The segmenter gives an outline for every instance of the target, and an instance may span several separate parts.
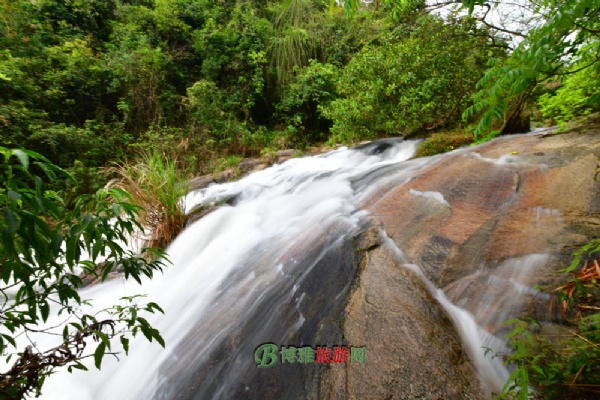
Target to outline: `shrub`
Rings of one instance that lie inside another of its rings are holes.
[[[277,110],[281,113],[286,125],[290,125],[294,128],[292,137],[290,138],[293,142],[307,144],[323,139],[332,122],[322,116],[322,107],[326,107],[329,103],[337,97],[336,85],[339,77],[337,68],[331,64],[322,64],[312,59],[308,66],[297,70],[296,76],[290,85],[281,101],[277,106]]]
[[[589,70],[585,69],[577,73],[567,76],[562,85],[553,93],[544,93],[538,100],[540,111],[545,119],[549,119],[551,123],[557,123],[561,125],[577,117],[590,114],[594,109],[592,104],[590,104],[590,97],[600,89],[596,86],[598,82],[593,80]]]
[[[454,131],[442,132],[433,134],[422,142],[417,150],[415,157],[422,157],[429,156],[450,151],[469,144],[473,143],[473,135],[463,130],[456,130]]]
[[[555,291],[562,303],[563,312],[571,316],[564,329],[564,339],[550,340],[539,334],[540,323],[533,319],[511,320],[505,323],[514,325],[514,329],[506,336],[513,351],[505,361],[516,366],[498,398],[505,399],[517,398],[522,399],[534,398],[555,399],[593,399],[600,383],[600,307],[598,282],[600,278],[600,259],[594,259],[600,252],[600,240],[596,239],[591,241],[574,254],[574,261],[563,271],[572,275],[569,281]],[[587,258],[582,268],[574,272],[580,266],[582,258]]]
[[[378,136],[405,134],[424,128],[430,129],[443,127],[460,118],[460,112],[468,105],[469,97],[485,67],[482,56],[485,43],[477,42],[474,36],[467,34],[472,28],[463,23],[444,24],[441,19],[431,16],[424,16],[412,26],[406,28],[412,33],[408,36],[398,29],[380,45],[370,44],[353,57],[340,76],[338,91],[341,97],[323,108],[323,115],[333,120],[332,139],[346,143],[362,139],[371,139]]]
[[[165,248],[181,231],[184,227],[186,220],[185,210],[181,198],[188,193],[188,176],[177,168],[177,161],[155,151],[142,153],[138,161],[134,163],[124,162],[113,169],[121,177],[109,185],[124,189],[131,193],[133,202],[143,209],[140,214],[140,221],[149,235],[146,239],[148,247]]]

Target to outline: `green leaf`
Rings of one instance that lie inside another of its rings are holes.
[[[520,374],[519,384],[520,388],[519,395],[519,400],[528,400],[529,396],[528,395],[529,391],[528,384],[529,379],[528,378],[528,374],[526,369],[524,368],[520,368]]]
[[[84,365],[81,363],[77,361],[72,367],[78,369],[86,371],[88,371],[88,368]]]
[[[16,156],[19,160],[22,166],[26,169],[28,169],[29,165],[29,158],[27,154],[23,151],[19,149],[12,149],[12,154]]]
[[[128,355],[129,347],[129,340],[127,337],[123,336],[121,336],[120,339],[121,343],[126,354],[127,355]]]
[[[164,314],[164,310],[159,306],[155,303],[153,302],[149,302],[147,305],[147,310],[151,312],[153,312],[153,309],[155,309],[159,311],[160,313]]]
[[[16,348],[16,343],[14,339],[11,335],[6,334],[2,334],[1,336],[14,347]]]
[[[108,349],[112,348],[111,347],[110,339],[109,339],[107,335],[99,330],[92,330],[96,336],[98,338],[105,344]]]
[[[82,325],[78,323],[73,322],[68,324],[72,326],[76,329],[80,331],[84,329],[83,328]]]
[[[39,166],[44,172],[48,178],[52,181],[53,181],[56,179],[56,175],[53,170],[49,167],[47,163],[36,162],[35,164]]]
[[[78,248],[79,244],[78,236],[74,236],[69,239],[69,240],[67,244],[66,255],[66,260],[70,267],[73,267],[78,260],[77,253]]]
[[[153,336],[160,345],[164,348],[165,348],[165,342],[158,330],[154,329],[152,329],[152,332]]]
[[[9,189],[8,191],[8,195],[11,200],[16,201],[20,200],[21,199],[21,195],[19,193]]]
[[[2,241],[4,246],[4,250],[6,253],[19,254],[15,251],[14,242],[14,236],[10,233],[8,229],[2,229]],[[5,266],[2,269],[2,277],[5,283],[7,283],[11,273],[12,269]]]
[[[21,151],[30,157],[36,159],[44,161],[50,164],[52,163],[47,159],[47,158],[40,154],[34,151],[26,149],[21,149]],[[55,166],[53,167],[60,169],[59,167]]]
[[[11,236],[16,232],[18,222],[16,217],[14,213],[11,209],[5,207],[4,212],[6,222],[8,225],[8,231]]]
[[[98,370],[100,370],[103,357],[104,357],[106,349],[106,345],[104,341],[101,341],[96,349],[94,353],[94,359],[95,365]]]
[[[48,318],[50,309],[49,305],[46,301],[42,301],[39,303],[39,307],[42,318],[43,321],[46,322]]]

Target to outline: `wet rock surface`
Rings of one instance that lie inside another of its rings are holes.
[[[600,236],[600,187],[593,179],[600,150],[600,128],[596,125],[557,135],[535,134],[508,137],[478,147],[431,158],[426,166],[410,179],[392,179],[387,189],[380,189],[364,201],[364,207],[378,220],[382,228],[437,287],[441,288],[454,304],[467,310],[484,331],[501,339],[507,330],[502,321],[527,313],[548,321],[554,320],[558,312],[549,308],[551,298],[532,289],[535,283],[553,291],[565,278],[556,272],[570,263],[572,251],[592,238]],[[344,312],[344,339],[349,346],[364,346],[369,350],[367,364],[332,365],[323,375],[318,396],[307,398],[344,399],[444,399],[489,398],[491,388],[479,385],[473,362],[466,355],[456,328],[438,302],[427,293],[421,280],[400,265],[377,241],[371,229],[362,236],[363,248],[368,250],[359,270],[359,275]],[[389,179],[394,167],[385,167],[356,183]],[[420,160],[412,160],[398,168],[411,169],[410,163],[422,165]]]
[[[555,259],[546,272],[554,271],[558,265],[562,265],[574,248],[600,233],[600,190],[593,177],[600,148],[600,135],[593,130],[552,136],[532,135],[504,138],[470,150],[462,150],[449,157],[443,157],[409,182],[387,193],[379,199],[371,198],[368,210],[380,216],[386,231],[414,262],[418,263],[438,287],[444,287],[461,278],[472,274],[483,266],[491,267],[501,261],[530,254],[551,253]],[[443,196],[448,206],[430,198],[415,196],[415,192],[435,192]],[[543,280],[546,274],[538,274]]]
[[[600,236],[600,190],[593,177],[600,151],[600,135],[594,127],[560,135],[536,134],[513,136],[479,146],[429,158],[383,165],[351,180],[353,190],[361,194],[360,205],[370,216],[370,227],[352,240],[324,246],[328,236],[314,238],[291,252],[300,260],[320,259],[318,266],[299,280],[298,286],[266,290],[248,310],[242,310],[236,297],[215,298],[214,305],[224,312],[210,314],[215,318],[193,328],[172,359],[161,366],[161,378],[173,383],[163,387],[157,398],[356,399],[487,399],[497,387],[481,384],[480,361],[465,349],[464,332],[436,294],[407,264],[412,262],[455,305],[467,311],[485,334],[498,339],[506,333],[502,321],[532,310],[543,319],[553,321],[555,315],[548,309],[549,299],[532,288],[535,283],[551,289],[559,285],[562,277],[554,272],[570,263],[570,253],[590,238]],[[280,346],[342,346],[366,349],[366,362],[288,364],[260,370],[251,356],[262,339]],[[249,322],[224,333],[217,328],[243,312],[250,315]],[[211,350],[200,357],[188,350],[199,337],[209,341]],[[384,244],[383,235],[388,235],[407,258],[402,260]],[[282,301],[289,292],[304,294],[293,302]],[[364,151],[380,151],[378,146],[365,146]],[[246,296],[242,289],[233,290],[241,297]],[[236,380],[223,384],[232,375]],[[244,281],[233,274],[233,281]]]
[[[484,399],[473,367],[462,347],[460,339],[449,318],[439,304],[429,295],[422,282],[411,270],[402,267],[390,252],[384,247],[378,247],[368,252],[361,269],[360,282],[349,298],[345,313],[344,338],[349,347],[365,347],[367,354],[366,363],[351,363],[343,365],[332,365],[323,375],[320,385],[320,398],[337,399]]]

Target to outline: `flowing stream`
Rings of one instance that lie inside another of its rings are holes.
[[[323,155],[294,159],[250,175],[237,182],[214,185],[192,193],[185,200],[188,211],[196,205],[218,204],[219,208],[189,226],[166,250],[173,264],[165,272],[142,285],[117,279],[83,290],[82,297],[93,299],[94,308],[102,308],[115,303],[120,297],[143,293],[165,310],[165,315],[147,318],[162,334],[167,344],[166,349],[140,338],[132,343],[129,356],[116,359],[106,355],[101,371],[96,371],[89,359],[90,372],[60,372],[48,379],[43,391],[42,399],[181,399],[240,398],[245,393],[253,393],[270,379],[284,379],[273,367],[270,378],[252,378],[254,349],[262,343],[313,345],[316,340],[328,341],[332,336],[328,326],[338,324],[327,319],[330,313],[341,310],[357,268],[353,239],[368,226],[368,213],[360,207],[374,195],[385,196],[386,189],[407,183],[425,166],[442,161],[444,156],[406,161],[414,154],[418,142],[386,140],[352,149],[340,149]],[[482,346],[493,347],[495,351],[506,351],[504,342],[486,330],[489,314],[483,301],[479,310],[461,302],[460,282],[451,288],[452,297],[435,287],[417,266],[411,263],[400,249],[382,232],[384,243],[397,255],[399,262],[419,274],[434,297],[450,315],[478,369],[483,387],[497,390],[509,374],[499,361],[484,357]],[[510,274],[510,261],[496,269],[507,273],[486,276],[491,285],[506,284],[523,291],[532,290]],[[414,196],[450,206],[440,193],[411,191]],[[512,261],[532,265],[544,264],[544,255],[532,255],[529,259]],[[37,341],[43,349],[45,338]]]

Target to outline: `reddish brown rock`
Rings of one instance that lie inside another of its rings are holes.
[[[488,265],[505,259],[535,253],[548,252],[557,254],[555,262],[562,263],[574,246],[582,244],[594,235],[599,235],[600,209],[600,191],[593,177],[600,148],[600,136],[593,131],[560,134],[552,136],[532,135],[505,138],[474,148],[443,156],[406,184],[395,189],[380,199],[372,199],[368,208],[370,212],[380,216],[385,229],[410,258],[421,265],[438,286],[443,287],[463,276],[469,275],[483,264]],[[439,192],[448,203],[449,207],[428,199],[412,195],[410,190],[421,192]],[[510,162],[493,163],[502,157]]]
[[[600,187],[593,179],[600,152],[600,127],[595,126],[557,135],[529,135],[508,137],[476,147],[388,168],[382,175],[387,179],[398,168],[399,178],[375,191],[362,203],[398,246],[453,303],[469,311],[481,327],[501,338],[504,320],[534,310],[540,318],[554,318],[548,307],[550,298],[535,293],[531,288],[535,283],[553,289],[564,279],[557,271],[569,263],[573,249],[600,234]],[[367,364],[333,365],[321,375],[319,394],[308,398],[345,399],[472,399],[489,397],[490,393],[480,385],[472,362],[466,354],[455,325],[441,306],[425,289],[421,280],[405,268],[375,239],[372,230],[364,234],[361,249],[369,248],[344,312],[343,335],[349,346],[367,347]],[[410,163],[428,165],[416,169],[409,181],[400,171],[410,169]]]

